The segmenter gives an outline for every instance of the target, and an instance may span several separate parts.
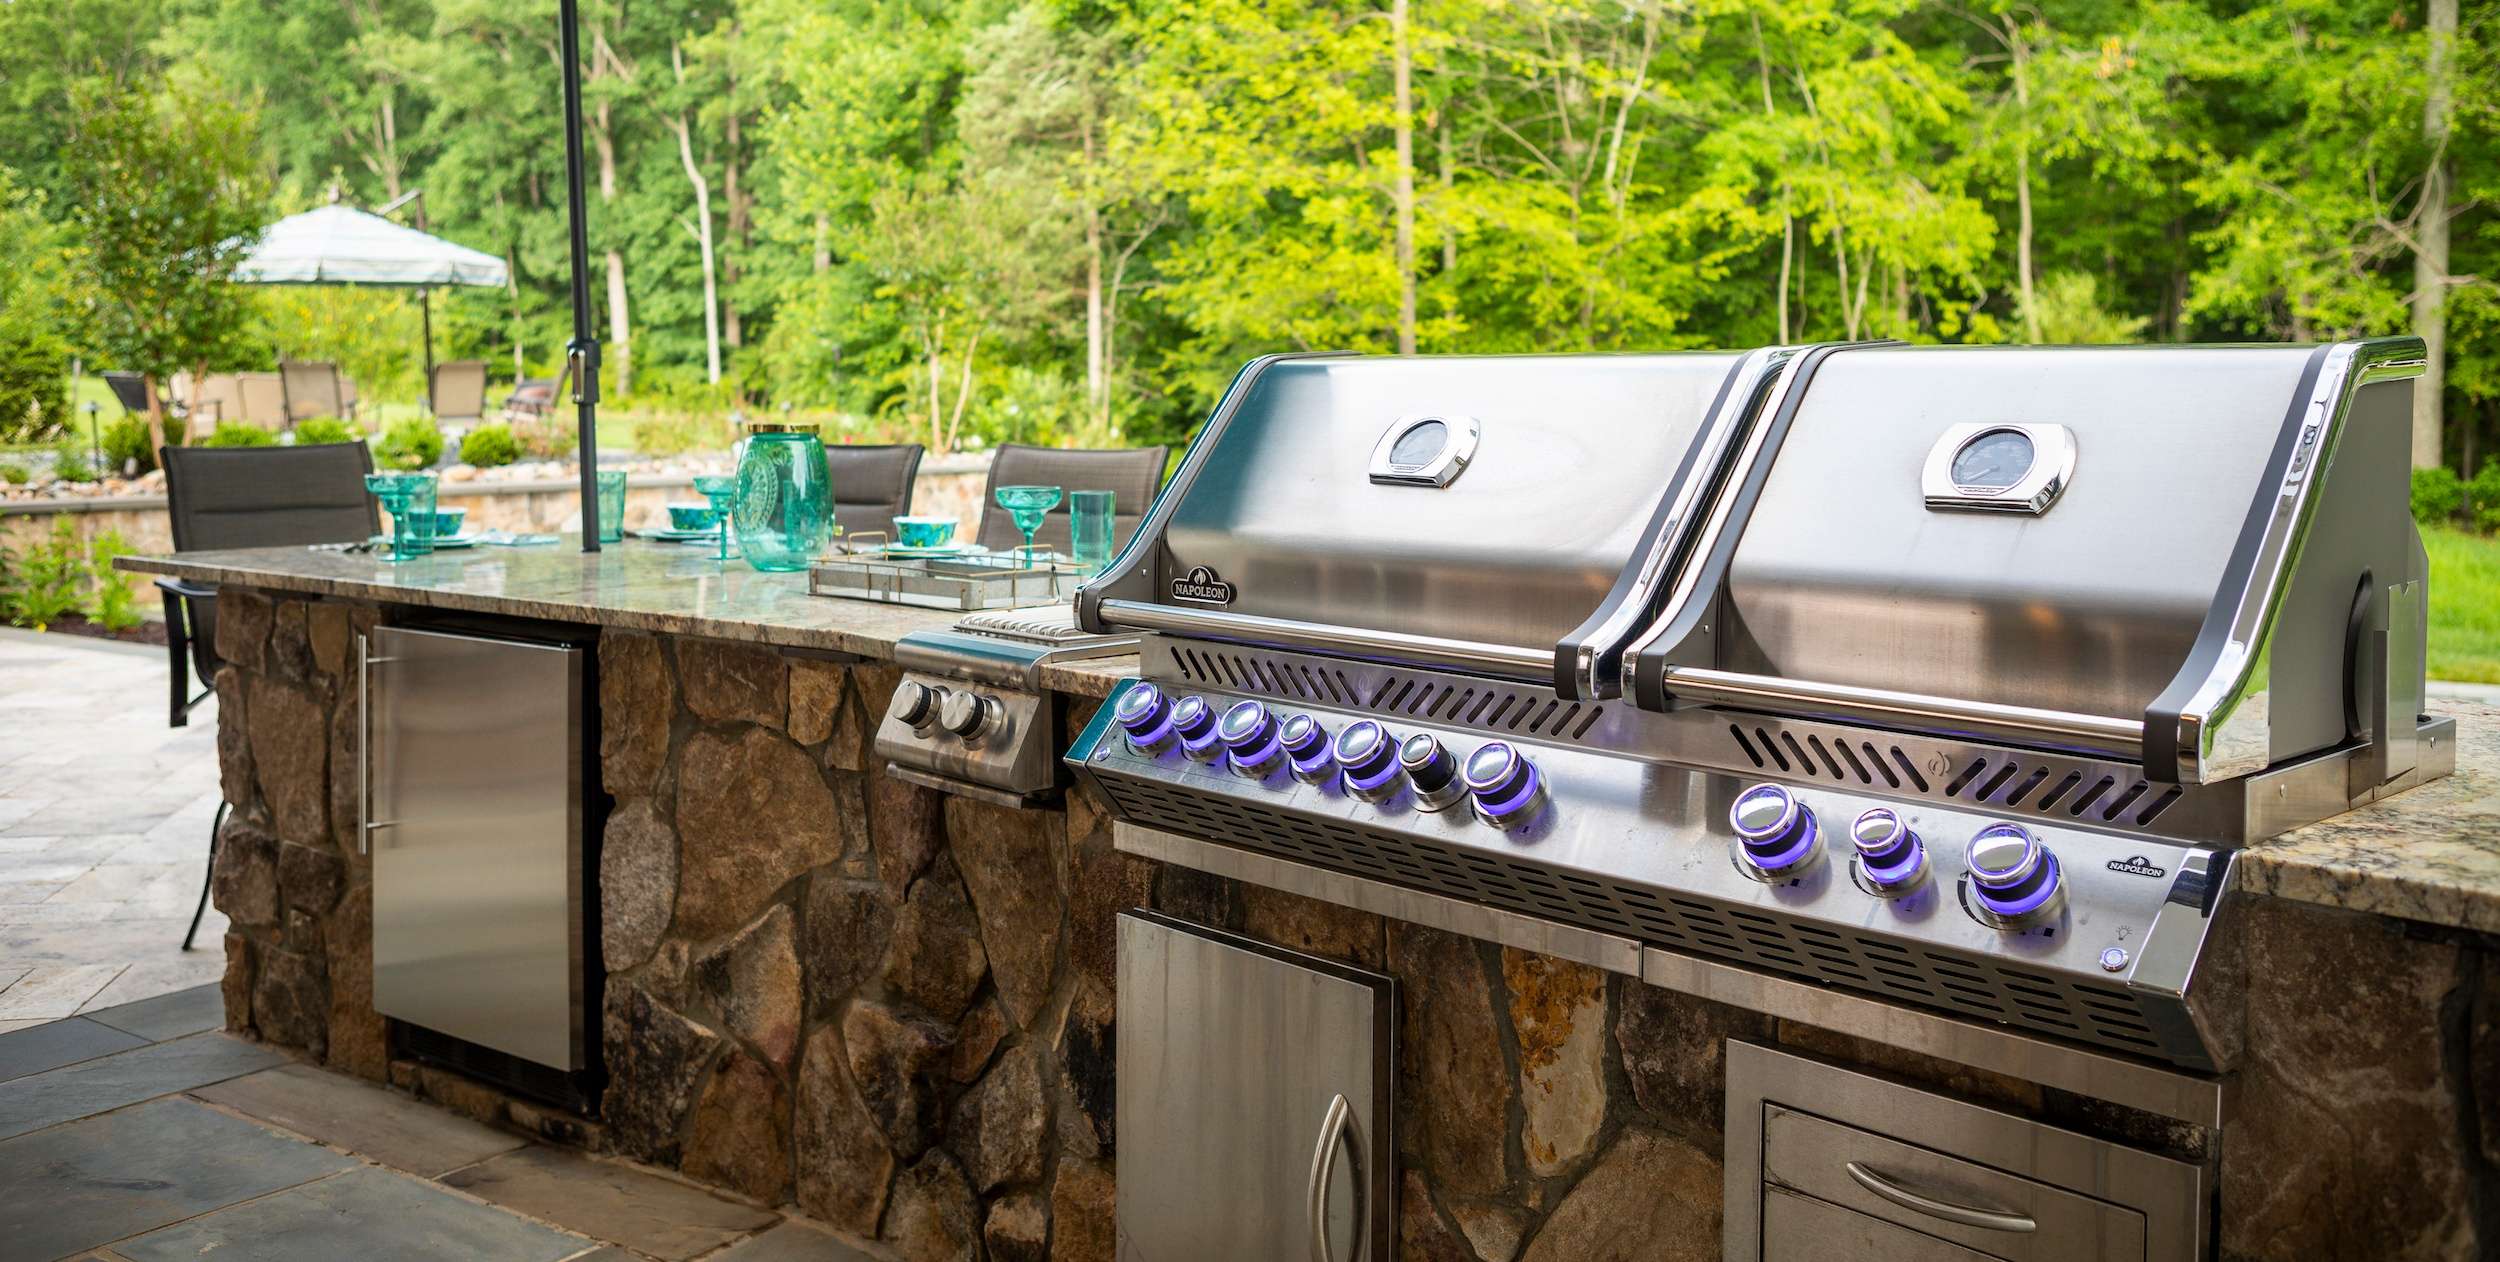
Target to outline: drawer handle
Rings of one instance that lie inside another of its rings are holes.
[[[1310,1230],[1310,1256],[1313,1262],[1335,1262],[1333,1245],[1329,1237],[1326,1214],[1331,1180],[1337,1152],[1342,1144],[1350,1117],[1350,1101],[1342,1094],[1335,1094],[1324,1117],[1312,1163],[1307,1191],[1307,1213]]]
[[[2036,1220],[2026,1215],[1964,1206],[1934,1199],[1908,1190],[1858,1162],[1845,1162],[1845,1170],[1857,1184],[1869,1192],[1906,1209],[1945,1221],[1981,1229],[2017,1233],[2029,1233],[2037,1230]]]

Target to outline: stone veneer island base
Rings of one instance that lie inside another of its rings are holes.
[[[482,1120],[663,1167],[767,1205],[786,1205],[910,1259],[1104,1260],[1114,1257],[1114,917],[1141,906],[1394,975],[1401,981],[1398,1253],[1430,1262],[1720,1258],[1723,1047],[1729,1037],[1776,1043],[2192,1160],[2219,1152],[2219,1259],[2459,1259],[2500,1254],[2500,967],[2500,710],[2464,708],[2458,776],[2253,852],[2247,882],[2288,896],[2242,896],[2244,1044],[2220,1131],[2164,1120],[2037,1085],[1659,989],[1622,976],[1119,853],[1101,806],[1078,789],[1059,808],[1015,810],[940,794],[882,775],[869,740],[898,673],[870,639],[826,624],[898,613],[793,595],[773,620],[665,632],[661,612],[507,599],[511,613],[597,623],[606,822],[598,874],[606,974],[599,1029],[609,1082],[597,1118],[577,1117],[393,1055],[371,1001],[370,868],[356,853],[354,635],[416,603],[497,607],[407,574],[354,586],[277,550],[140,564],[225,582],[218,628],[221,768],[231,817],[214,872],[215,901],[231,920],[224,991],[231,1026]],[[1119,670],[1059,680],[1070,732]],[[2387,870],[2417,837],[2447,865],[2427,874]],[[2391,897],[2439,909],[2379,915]]]

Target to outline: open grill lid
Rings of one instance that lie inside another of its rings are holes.
[[[1696,511],[1716,489],[1754,401],[1788,352],[1478,357],[1279,356],[1254,362],[1240,374],[1124,553],[1077,597],[1086,628],[1154,631],[1452,669],[1554,685],[1569,694],[1612,690],[1621,644],[1649,620]]]
[[[2319,347],[2025,348],[1825,347],[1798,357],[1767,403],[1759,455],[1728,485],[1677,600],[1633,648],[1635,700],[1654,709],[1694,703],[1789,712],[2140,759],[2152,780],[2217,781],[2378,732],[2401,761],[2420,701],[2426,563],[2407,506],[2410,392],[2424,352],[2418,339],[2396,338]]]

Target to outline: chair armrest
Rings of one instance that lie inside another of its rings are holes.
[[[217,594],[217,587],[194,583],[170,576],[158,576],[153,581],[155,587],[167,593],[190,598],[214,598]]]

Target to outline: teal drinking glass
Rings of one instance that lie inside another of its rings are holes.
[[[599,471],[596,476],[599,521],[598,538],[601,543],[622,541],[626,503],[627,477],[625,471]]]
[[[728,559],[729,538],[732,527],[733,501],[737,487],[737,477],[733,474],[701,474],[693,477],[693,488],[711,501],[718,541],[717,559],[724,562]]]
[[[430,473],[406,472],[379,472],[365,475],[365,486],[391,518],[391,536],[388,544],[381,552],[381,559],[395,564],[431,553],[431,523],[435,509],[436,477]]]
[[[823,551],[832,536],[834,513],[828,464],[822,443],[813,429],[780,422],[752,423],[738,467],[733,516],[740,551],[751,566],[765,572],[802,571]]]
[[[1080,568],[1089,576],[1098,573],[1108,566],[1113,556],[1115,500],[1113,491],[1084,490],[1069,493],[1071,540],[1071,549]]]
[[[1008,511],[1024,538],[1022,558],[1027,567],[1033,563],[1034,551],[1033,541],[1035,533],[1049,510],[1057,506],[1064,492],[1061,487],[1022,485],[999,487],[994,492],[995,501]]]

